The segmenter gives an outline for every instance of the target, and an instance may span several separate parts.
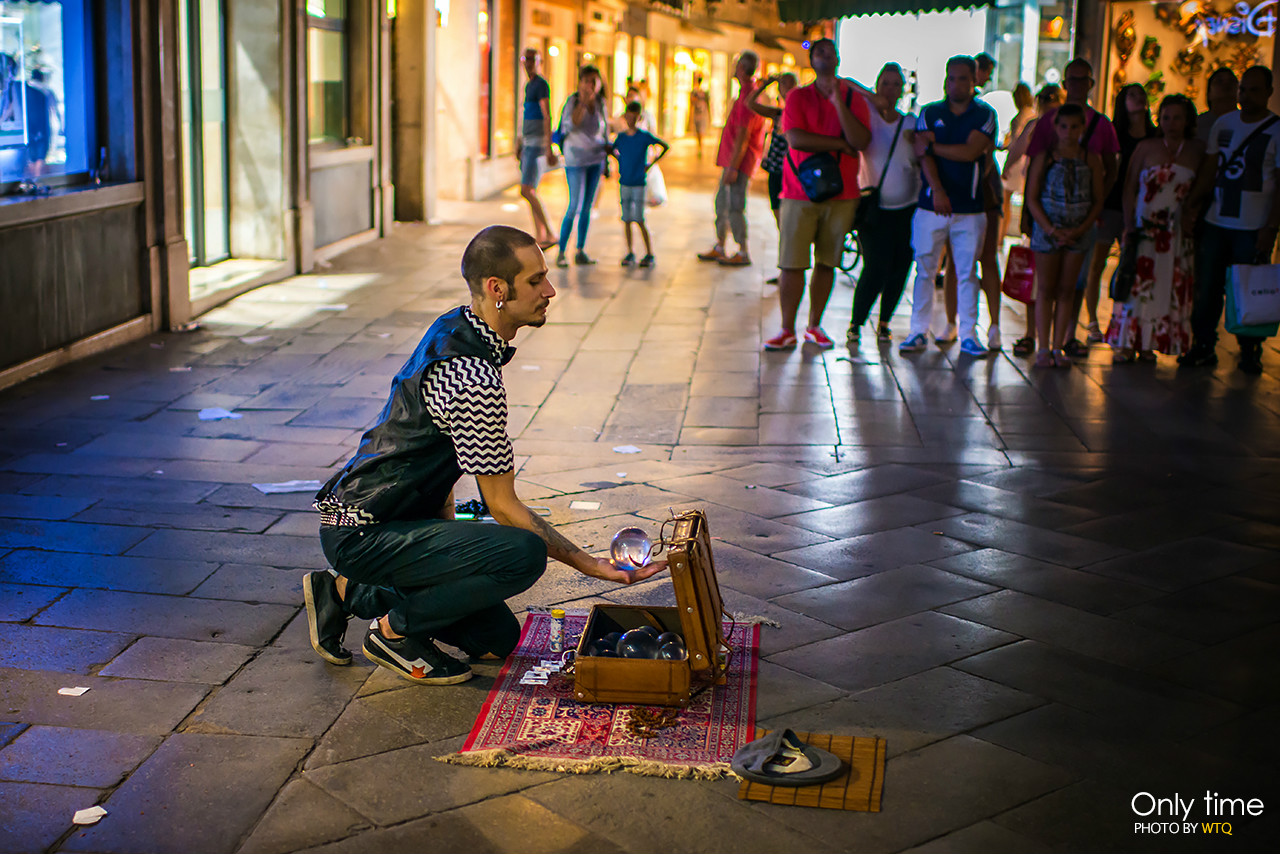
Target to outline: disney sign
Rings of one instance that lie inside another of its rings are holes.
[[[1234,14],[1216,15],[1203,15],[1202,21],[1208,35],[1235,35],[1274,36],[1276,28],[1276,17],[1275,12],[1276,0],[1265,0],[1254,7],[1245,2],[1236,3]]]

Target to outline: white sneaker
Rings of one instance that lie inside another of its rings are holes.
[[[956,324],[952,323],[948,323],[943,334],[935,337],[935,342],[939,344],[946,344],[955,342],[958,337],[958,330]]]
[[[999,326],[994,324],[989,327],[988,336],[988,350],[998,351],[1002,349],[1001,336]]]

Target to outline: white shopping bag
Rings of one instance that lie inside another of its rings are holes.
[[[1237,313],[1235,320],[1238,325],[1249,326],[1272,324],[1280,321],[1280,265],[1232,265],[1229,271],[1228,287],[1233,289],[1234,302]]]
[[[653,207],[665,204],[668,199],[668,195],[664,177],[659,165],[655,164],[648,171],[646,179],[646,202],[648,206]]]

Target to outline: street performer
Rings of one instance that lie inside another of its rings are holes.
[[[334,572],[311,572],[303,584],[312,647],[329,663],[347,666],[353,658],[342,644],[349,616],[378,620],[365,634],[362,650],[371,661],[414,683],[438,685],[455,684],[471,678],[470,667],[437,649],[434,640],[454,646],[476,659],[507,657],[519,641],[520,625],[505,600],[530,588],[544,572],[548,555],[588,576],[627,584],[647,578],[666,567],[662,560],[633,572],[621,571],[608,560],[590,556],[523,504],[515,492],[513,447],[507,432],[508,407],[501,368],[515,355],[510,343],[522,326],[543,327],[554,291],[543,254],[533,236],[509,226],[491,226],[476,234],[462,256],[462,270],[472,301],[438,317],[393,381],[390,396],[376,424],[364,434],[356,454],[317,494],[321,545]],[[462,474],[472,475],[497,525],[455,520],[453,487]]]

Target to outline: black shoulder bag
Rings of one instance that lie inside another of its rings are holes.
[[[841,172],[840,152],[818,152],[812,153],[797,165],[790,150],[786,157],[808,199],[814,202],[824,202],[838,196],[844,192],[844,184]],[[846,105],[851,106],[853,94],[851,88],[847,94]]]
[[[905,115],[900,119],[879,180],[876,186],[862,189],[858,206],[855,212],[855,217],[853,229],[860,233],[866,230],[874,228],[880,209],[880,194],[889,168],[905,121]]]

